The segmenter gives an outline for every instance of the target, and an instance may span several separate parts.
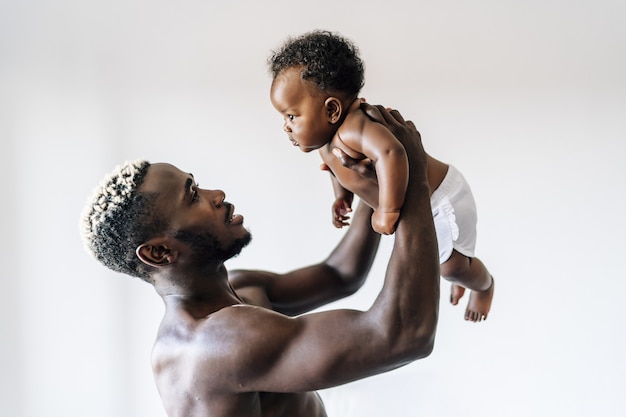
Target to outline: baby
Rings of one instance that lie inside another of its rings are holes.
[[[408,163],[404,149],[391,132],[380,124],[372,121],[360,108],[359,93],[364,84],[364,65],[354,44],[341,36],[332,32],[316,30],[288,40],[268,60],[273,81],[270,90],[271,103],[284,119],[284,129],[293,145],[305,152],[318,150],[326,168],[330,170],[335,196],[333,207],[333,224],[339,228],[347,225],[354,193],[374,209],[371,221],[373,229],[382,234],[394,234],[406,192],[408,172]],[[431,203],[440,252],[441,275],[452,283],[451,302],[456,305],[467,287],[472,290],[465,316],[466,320],[479,321],[486,319],[493,295],[493,279],[482,262],[474,256],[476,236],[476,208],[470,188],[460,172],[453,167],[427,155],[428,180],[431,191]],[[356,160],[371,160],[376,172],[378,187],[342,165],[337,153]]]

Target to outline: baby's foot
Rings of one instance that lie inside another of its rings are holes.
[[[465,314],[465,320],[476,322],[479,322],[487,319],[487,316],[490,310],[492,300],[494,292],[494,280],[491,276],[492,282],[489,288],[484,291],[471,291],[470,297]]]
[[[453,284],[452,283],[451,288],[450,301],[452,305],[457,305],[459,301],[463,296],[465,291],[465,288],[459,285]]]

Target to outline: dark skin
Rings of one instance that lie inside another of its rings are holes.
[[[385,372],[429,355],[433,347],[438,314],[439,274],[436,239],[430,209],[425,157],[420,138],[412,123],[404,121],[398,112],[365,105],[369,114],[387,126],[404,145],[409,156],[409,193],[399,220],[383,287],[373,305],[367,311],[339,310],[300,314],[352,293],[360,286],[368,273],[381,236],[372,230],[370,220],[372,208],[361,203],[355,211],[351,226],[338,245],[323,262],[282,274],[252,270],[227,271],[222,261],[209,262],[185,243],[169,235],[154,237],[137,248],[138,257],[153,268],[151,276],[155,289],[164,301],[166,309],[154,346],[152,360],[155,380],[169,417],[246,416],[294,416],[317,417],[326,416],[322,402],[315,391]],[[233,208],[224,202],[224,192],[199,189],[190,175],[169,164],[154,164],[150,168],[140,189],[159,193],[158,208],[172,220],[171,228],[210,231],[225,248],[247,234],[240,215],[233,216]]]
[[[442,277],[451,283],[450,303],[457,305],[467,289],[471,290],[469,299],[464,316],[465,320],[473,322],[480,322],[487,319],[494,293],[494,282],[493,278],[481,260],[476,257],[468,257],[453,249],[451,255],[440,267]],[[349,225],[349,217],[351,203],[353,195],[338,185],[335,176],[335,172],[339,173],[362,200],[366,202],[372,207],[377,207],[379,203],[379,192],[377,187],[372,187],[372,182],[378,185],[378,178],[371,175],[375,170],[376,162],[370,159],[359,159],[346,152],[345,148],[338,146],[326,151],[326,155],[332,152],[336,159],[332,161],[328,155],[324,159],[332,162],[322,164],[320,169],[329,171],[333,180],[336,195],[341,196],[333,209],[335,226],[342,227]],[[448,165],[426,153],[428,180],[431,193],[441,185],[448,170]]]
[[[285,123],[283,127],[293,145],[297,146],[306,153],[317,148],[322,159],[333,173],[332,177],[336,200],[333,205],[333,222],[336,227],[343,227],[343,213],[351,209],[353,196],[371,192],[371,187],[362,190],[359,186],[362,182],[360,178],[354,178],[354,173],[340,165],[332,153],[332,149],[340,149],[353,159],[375,161],[375,169],[378,183],[375,208],[372,218],[372,226],[378,232],[384,234],[393,234],[405,196],[408,171],[408,165],[404,147],[391,132],[382,125],[371,120],[360,108],[360,100],[338,92],[329,92],[321,90],[312,82],[302,78],[302,68],[297,66],[285,69],[274,78],[270,91],[270,96],[273,106],[283,115]]]

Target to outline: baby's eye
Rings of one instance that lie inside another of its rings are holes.
[[[293,121],[295,119],[295,115],[289,114],[288,113],[287,117],[289,121]]]

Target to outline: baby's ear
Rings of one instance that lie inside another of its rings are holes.
[[[341,100],[335,97],[328,97],[325,101],[325,106],[327,111],[328,119],[329,123],[334,124],[340,121],[342,110],[342,105]]]

